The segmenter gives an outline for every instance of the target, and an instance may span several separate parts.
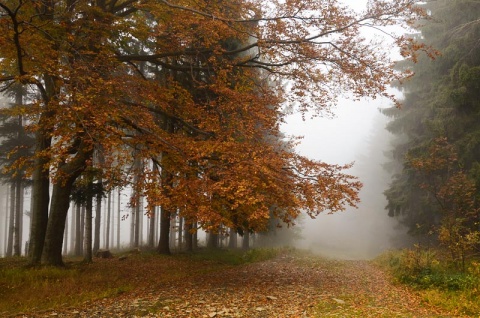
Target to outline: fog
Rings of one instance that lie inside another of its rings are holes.
[[[296,233],[300,228],[302,239],[295,240],[295,245],[326,256],[349,259],[362,259],[374,257],[386,249],[400,247],[409,243],[409,239],[405,229],[401,228],[397,220],[389,218],[385,209],[386,201],[383,192],[388,186],[391,176],[381,165],[388,160],[384,154],[390,147],[389,142],[390,134],[384,129],[387,119],[378,111],[378,107],[391,107],[391,102],[384,100],[365,100],[357,102],[341,99],[338,105],[333,111],[336,117],[332,119],[322,118],[308,119],[303,121],[300,115],[290,115],[282,129],[287,135],[305,136],[296,149],[304,156],[333,164],[343,164],[355,162],[354,168],[348,172],[357,176],[365,184],[360,194],[362,201],[357,209],[350,208],[345,211],[330,215],[323,213],[313,220],[305,216],[297,222]],[[112,206],[117,211],[112,216],[111,226],[119,227],[122,234],[117,243],[111,245],[128,247],[130,239],[131,209],[128,205],[130,189],[123,189],[122,194],[115,193],[112,197]],[[5,255],[8,227],[8,216],[9,206],[7,201],[8,187],[0,184],[0,217],[4,222],[0,228],[0,255]],[[23,248],[28,238],[30,202],[30,191],[27,187],[25,194],[22,244]],[[73,221],[73,214],[70,210],[65,243],[69,251],[73,249],[73,232],[71,228]],[[344,0],[344,2],[359,10],[365,7],[366,0]],[[147,233],[148,221],[146,217],[141,219],[143,233]],[[102,218],[102,242],[106,240],[104,228],[105,223]],[[112,230],[110,241],[116,243],[117,239]],[[158,233],[155,233],[155,241],[158,241]],[[0,104],[7,104],[2,100],[0,95]]]
[[[314,221],[305,215],[299,223],[302,239],[295,241],[296,246],[329,257],[348,259],[369,259],[388,249],[402,247],[408,244],[410,240],[404,228],[400,226],[398,220],[389,217],[385,208],[387,203],[383,193],[391,179],[391,174],[383,168],[383,164],[389,160],[386,156],[390,148],[390,134],[384,129],[388,119],[380,113],[379,107],[390,107],[390,101],[361,101],[357,102],[341,99],[338,106],[334,111],[336,115],[334,119],[320,118],[302,120],[300,115],[290,116],[282,130],[289,135],[299,135],[304,137],[296,151],[310,158],[333,164],[343,164],[355,162],[354,167],[347,172],[358,177],[364,185],[360,193],[361,202],[358,209],[352,208],[333,214],[322,213]]]

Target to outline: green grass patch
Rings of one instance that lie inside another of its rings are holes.
[[[400,251],[393,251],[385,253],[377,259],[377,263],[388,270],[395,281],[409,286],[417,290],[425,302],[431,305],[446,309],[459,315],[474,315],[480,313],[480,262],[473,260],[470,261],[466,271],[462,271],[447,259],[442,256],[441,252],[429,249],[423,249],[417,246],[413,249],[408,249]]]

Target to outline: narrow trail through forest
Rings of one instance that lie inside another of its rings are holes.
[[[435,308],[424,305],[415,293],[405,287],[393,285],[383,271],[368,261],[348,261],[326,260],[305,255],[285,254],[270,260],[251,264],[229,267],[213,272],[205,268],[205,274],[181,277],[177,280],[165,283],[148,285],[143,282],[137,289],[119,296],[98,301],[76,308],[67,308],[57,311],[49,311],[21,317],[219,317],[415,317],[453,317]]]

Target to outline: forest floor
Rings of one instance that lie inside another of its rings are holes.
[[[271,259],[245,264],[235,265],[218,262],[193,260],[186,257],[173,257],[167,258],[149,257],[139,262],[136,257],[130,257],[122,261],[117,258],[106,260],[98,260],[92,265],[111,271],[112,281],[118,280],[116,275],[128,276],[132,287],[108,297],[72,305],[57,305],[55,310],[29,311],[23,314],[9,314],[13,317],[200,317],[374,317],[460,317],[428,305],[412,290],[400,285],[392,284],[390,278],[378,267],[370,261],[348,261],[328,260],[305,253],[289,252],[282,253]],[[73,292],[70,287],[66,286],[65,292]]]

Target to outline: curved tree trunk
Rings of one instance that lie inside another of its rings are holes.
[[[45,264],[55,266],[63,266],[62,253],[62,249],[65,225],[66,219],[70,204],[70,197],[74,182],[86,168],[88,160],[91,160],[93,152],[84,142],[80,142],[76,149],[78,150],[74,158],[67,163],[64,163],[59,166],[59,173],[62,173],[65,177],[54,185],[50,210],[45,238],[44,250],[42,259]]]
[[[65,224],[70,202],[70,196],[75,178],[70,177],[66,183],[60,182],[54,185],[53,189],[51,206],[47,229],[45,237],[45,243],[43,255],[43,262],[48,265],[59,266],[63,266],[62,253],[62,249]]]

